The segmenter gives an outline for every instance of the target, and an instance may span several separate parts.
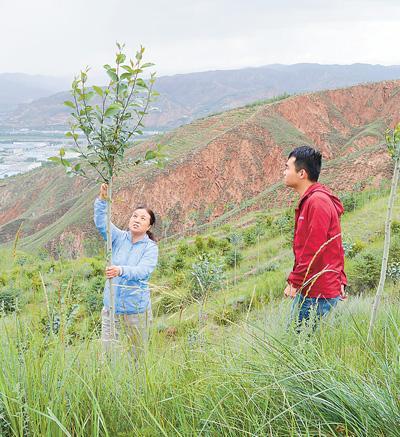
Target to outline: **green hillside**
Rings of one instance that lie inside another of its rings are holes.
[[[198,234],[183,238],[170,238],[160,242],[160,262],[152,281],[154,324],[147,358],[135,368],[124,353],[114,363],[102,358],[98,339],[104,264],[102,257],[52,260],[43,249],[35,254],[4,249],[1,258],[0,297],[3,314],[0,320],[2,372],[0,376],[0,435],[183,435],[313,435],[396,436],[400,419],[399,348],[400,316],[396,267],[400,261],[400,205],[394,210],[393,238],[389,263],[391,272],[373,341],[367,345],[366,337],[373,294],[379,275],[388,187],[383,185],[380,189],[347,194],[342,197],[347,210],[342,221],[347,273],[349,280],[349,298],[340,304],[334,316],[326,320],[315,333],[305,331],[298,336],[287,330],[290,302],[282,298],[285,279],[293,261],[290,245],[293,228],[293,210],[273,209],[254,211],[220,225],[198,230]]]

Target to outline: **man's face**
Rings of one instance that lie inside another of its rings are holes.
[[[133,213],[130,219],[129,224],[129,228],[132,233],[137,234],[145,234],[150,227],[150,216],[145,209],[138,209],[133,212]]]
[[[297,171],[295,166],[295,162],[296,158],[294,157],[290,157],[286,163],[284,173],[284,181],[285,185],[289,187],[294,188],[298,187],[300,183],[304,180],[305,172],[304,170]]]

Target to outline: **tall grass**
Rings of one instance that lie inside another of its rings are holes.
[[[399,350],[400,314],[396,297],[386,302],[375,333],[374,342],[368,346],[366,337],[370,300],[355,297],[352,302],[344,304],[333,317],[325,321],[314,334],[306,331],[297,336],[285,329],[288,307],[282,304],[271,307],[269,311],[251,316],[248,322],[219,329],[212,327],[206,333],[207,343],[199,345],[194,337],[169,339],[163,334],[154,333],[148,353],[136,368],[128,353],[123,353],[114,360],[102,357],[98,341],[88,340],[79,346],[68,346],[55,334],[44,336],[35,324],[31,326],[18,316],[6,317],[0,321],[1,337],[0,359],[2,363],[0,378],[0,435],[76,436],[131,435],[233,435],[320,435],[397,436],[400,420],[400,354]]]

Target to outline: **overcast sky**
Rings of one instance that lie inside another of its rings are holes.
[[[0,0],[0,37],[1,43],[0,72],[19,72],[70,77],[87,64],[96,71],[105,63],[113,62],[115,41],[125,42],[132,53],[140,43],[146,47],[146,59],[156,63],[158,75],[207,70],[237,68],[278,63],[288,64],[308,62],[349,64],[359,62],[388,65],[400,63],[400,0],[243,0],[151,0]]]

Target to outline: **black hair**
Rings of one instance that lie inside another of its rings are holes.
[[[322,154],[317,150],[309,146],[303,146],[295,148],[289,155],[288,158],[295,157],[294,164],[297,172],[303,169],[307,172],[308,179],[313,182],[317,182],[320,174],[322,162]]]
[[[143,209],[149,214],[150,218],[150,225],[152,226],[156,223],[156,219],[155,214],[152,210],[147,207],[143,206],[138,206],[135,210],[139,209]],[[156,241],[156,239],[153,233],[149,230],[145,232],[147,233],[147,234],[152,241]]]

